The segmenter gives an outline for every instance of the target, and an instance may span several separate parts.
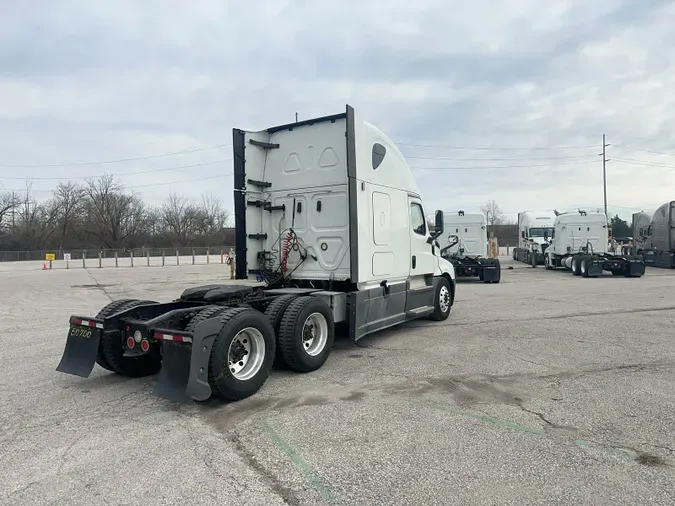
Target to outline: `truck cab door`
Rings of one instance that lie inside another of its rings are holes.
[[[410,254],[410,276],[420,276],[434,273],[437,259],[432,252],[433,245],[428,243],[429,231],[421,200],[417,197],[408,197],[409,214]]]

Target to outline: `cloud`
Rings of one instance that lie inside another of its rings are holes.
[[[523,209],[603,205],[600,147],[603,132],[608,141],[608,199],[611,211],[629,218],[633,210],[650,209],[675,197],[675,157],[657,154],[674,151],[675,100],[669,88],[675,77],[671,50],[675,40],[669,21],[675,14],[671,1],[609,0],[605,2],[560,1],[550,4],[526,0],[505,2],[405,1],[293,2],[289,1],[227,2],[202,0],[190,6],[180,1],[52,2],[8,3],[0,22],[0,149],[3,165],[33,165],[135,158],[230,143],[232,126],[255,129],[292,121],[297,111],[302,119],[342,111],[346,102],[402,144],[428,208],[476,210],[491,198],[511,215]],[[59,180],[38,178],[79,178],[113,171],[151,203],[159,203],[173,190],[197,197],[204,191],[219,191],[231,209],[232,178],[218,176],[231,173],[230,147],[157,158],[88,166],[0,168],[0,189],[21,189],[24,177],[35,177],[33,188],[46,198]],[[148,170],[189,166],[197,166],[147,174]]]

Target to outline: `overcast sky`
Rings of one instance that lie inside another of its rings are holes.
[[[174,191],[197,198],[204,191],[217,192],[232,209],[231,127],[259,129],[293,120],[341,112],[348,102],[400,144],[413,170],[429,214],[435,209],[473,211],[492,198],[510,215],[524,209],[567,209],[603,206],[601,151],[602,133],[607,134],[609,211],[624,216],[675,199],[675,153],[675,128],[674,3],[660,0],[549,1],[442,0],[242,1],[29,0],[2,2],[0,30],[0,190],[22,190],[25,177],[33,177],[37,197],[47,198],[58,178],[79,180],[110,171],[154,205]],[[190,153],[111,163],[81,164],[152,156],[199,149]]]

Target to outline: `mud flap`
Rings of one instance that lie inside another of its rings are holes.
[[[493,261],[489,263],[483,264],[482,269],[483,275],[482,280],[486,283],[490,283],[499,279],[500,275],[499,269],[499,265]]]
[[[187,345],[179,344],[171,342],[162,342],[162,364],[159,375],[158,383],[156,387],[156,394],[165,399],[178,402],[190,402],[191,398],[186,394],[186,388],[190,371],[191,347]]]
[[[208,379],[209,362],[213,344],[223,325],[219,317],[215,317],[197,325],[194,332],[192,345],[182,345],[166,341],[162,345],[162,365],[156,390],[157,395],[166,399],[180,402],[201,401],[207,400],[212,394]]]
[[[642,260],[636,259],[628,259],[628,276],[633,277],[640,277],[645,274],[646,266]]]
[[[103,324],[102,322],[91,319],[71,317],[71,323],[64,351],[60,362],[56,369],[56,371],[86,378],[91,374],[96,360]],[[94,327],[90,325],[100,325],[100,328]],[[82,323],[73,323],[76,321]]]
[[[597,277],[603,274],[603,266],[602,261],[591,259],[589,259],[587,266],[587,277]]]

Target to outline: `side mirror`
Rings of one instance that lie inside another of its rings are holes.
[[[521,231],[521,236],[524,240],[526,237],[525,231]]]
[[[435,230],[433,234],[429,238],[427,241],[430,244],[443,234],[444,230],[444,219],[442,210],[437,210],[435,213],[435,227],[434,225]]]
[[[437,234],[437,238],[440,234],[441,236],[444,230],[444,220],[443,211],[439,210],[437,210],[435,214],[435,234]]]

